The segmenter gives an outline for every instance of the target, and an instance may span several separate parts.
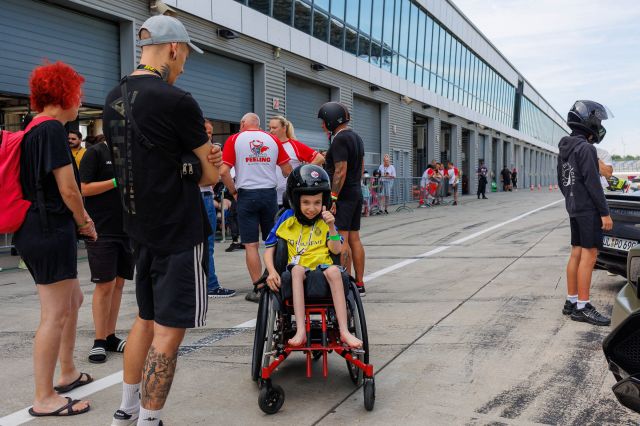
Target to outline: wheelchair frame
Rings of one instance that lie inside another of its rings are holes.
[[[369,344],[365,317],[361,299],[353,278],[349,276],[349,285],[346,297],[348,324],[349,330],[364,342],[361,349],[352,349],[342,345],[339,338],[339,331],[331,298],[311,301],[305,301],[305,322],[307,341],[303,347],[291,347],[287,342],[294,332],[293,307],[290,300],[283,300],[280,293],[271,291],[266,285],[260,290],[261,294],[256,323],[251,370],[252,380],[257,381],[260,389],[258,400],[259,406],[266,414],[274,414],[282,407],[285,397],[284,390],[279,386],[272,383],[272,376],[277,368],[294,352],[303,352],[306,356],[306,377],[312,378],[312,362],[322,358],[322,367],[323,377],[328,377],[328,354],[334,352],[345,359],[350,378],[355,385],[363,387],[365,409],[372,411],[375,401],[375,383],[373,366],[369,362]],[[286,259],[286,242],[279,240],[276,248],[275,259]],[[280,274],[285,270],[286,266],[281,260],[274,265]],[[267,274],[265,273],[255,285],[265,284]]]

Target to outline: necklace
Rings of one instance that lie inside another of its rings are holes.
[[[140,70],[144,70],[149,71],[155,74],[162,79],[162,74],[155,68],[151,66],[142,64],[139,64],[136,69]]]

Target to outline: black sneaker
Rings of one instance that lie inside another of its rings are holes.
[[[111,426],[131,426],[136,424],[138,419],[138,412],[131,414],[126,413],[126,412],[119,409],[114,413],[112,421]]]
[[[256,303],[259,303],[260,298],[260,294],[256,292],[252,291],[249,291],[245,297],[245,300]]]
[[[575,309],[571,315],[571,319],[575,321],[581,322],[585,322],[589,323],[593,325],[602,326],[606,326],[610,325],[610,319],[606,317],[601,314],[588,302],[583,309]]]
[[[228,248],[224,250],[227,252],[232,252],[238,250],[244,249],[244,245],[240,243],[236,242],[232,242]]]
[[[451,204],[454,206],[457,206],[457,204],[458,206],[457,201],[455,201]]]
[[[571,315],[574,311],[577,305],[577,303],[573,303],[568,300],[565,300],[565,303],[562,311],[563,315]]]
[[[357,286],[360,296],[361,297],[365,297],[366,295],[365,287],[364,283],[358,282],[360,283],[356,283],[356,288]]]
[[[207,294],[208,294],[209,297],[214,298],[227,298],[232,297],[236,295],[236,291],[234,290],[228,289],[221,287],[219,287],[213,290],[208,290]]]

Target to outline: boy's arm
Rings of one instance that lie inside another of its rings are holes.
[[[329,233],[328,246],[329,250],[332,254],[337,255],[341,253],[342,249],[342,238],[334,240],[331,239],[331,237],[339,236],[334,224],[330,224],[329,227]]]
[[[264,255],[265,266],[266,266],[268,272],[268,276],[266,281],[267,285],[271,290],[276,291],[278,290],[281,284],[280,276],[276,270],[274,265],[275,245],[270,247],[266,248]]]

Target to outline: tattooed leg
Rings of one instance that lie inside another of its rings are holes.
[[[342,246],[342,251],[340,255],[340,263],[345,269],[348,274],[351,274],[351,251],[349,243],[349,231],[338,231],[342,237],[344,242]]]
[[[154,337],[145,362],[141,388],[141,406],[146,409],[155,410],[161,410],[165,403],[169,393],[175,373],[177,361],[177,352],[185,333],[185,329],[180,329],[161,326],[156,323]]]

